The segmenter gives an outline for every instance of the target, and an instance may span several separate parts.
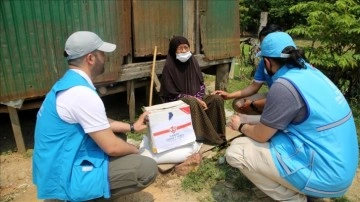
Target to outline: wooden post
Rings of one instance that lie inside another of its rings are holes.
[[[9,106],[7,106],[10,118],[13,131],[17,147],[19,153],[25,153],[26,151],[25,145],[21,129],[21,127],[17,111],[17,109]]]
[[[155,72],[156,58],[157,50],[157,46],[155,46],[154,49],[153,60],[151,73],[150,77],[151,75],[150,91],[149,102],[149,106],[152,106],[153,89],[154,82],[154,78],[156,73]]]
[[[233,56],[230,68],[229,77],[231,79],[235,78],[234,77],[235,66],[236,67],[238,67],[237,59],[234,57]]]
[[[217,65],[216,70],[216,77],[215,90],[227,90],[225,89],[226,87],[228,82],[230,66],[230,63],[224,63],[226,64],[221,64]]]
[[[127,86],[127,94],[129,109],[129,116],[130,122],[134,122],[135,118],[135,93],[134,80],[130,80],[126,82]]]
[[[260,21],[260,23],[258,31],[258,36],[260,32],[267,24],[268,18],[268,12],[261,12]]]
[[[130,81],[126,81],[126,85],[127,99],[127,103],[129,106],[129,118],[130,122],[133,122],[135,119],[135,102],[134,85],[134,81],[132,80],[128,80]],[[126,58],[128,64],[132,64],[132,55],[128,55]]]
[[[191,51],[194,53],[196,52],[196,44],[195,46],[196,40],[196,30],[196,22],[195,18],[197,17],[196,14],[196,10],[195,5],[197,2],[198,1],[193,1],[183,0],[183,11],[181,11],[185,14],[186,12],[186,15],[183,15],[183,31],[182,35],[187,38],[190,44]]]

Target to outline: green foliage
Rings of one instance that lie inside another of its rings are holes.
[[[284,29],[288,29],[297,25],[302,24],[306,22],[304,15],[295,13],[290,13],[289,8],[297,3],[302,2],[307,2],[310,0],[259,0],[255,1],[251,0],[239,0],[239,8],[240,24],[240,28],[242,32],[246,31],[255,34],[257,34],[260,23],[259,21],[261,12],[269,12],[268,20],[268,24],[277,24],[281,25]]]
[[[324,71],[327,75],[342,91],[346,97],[360,97],[360,82],[358,79],[360,75],[359,67],[360,63],[360,41],[358,38],[360,34],[360,2],[352,0],[338,0],[336,1],[331,1],[317,2],[313,1],[304,3],[300,3],[290,8],[290,12],[301,14],[307,16],[307,24],[297,26],[289,31],[290,34],[304,37],[313,40],[313,46],[306,48],[307,56],[311,64]]]
[[[274,23],[272,24],[277,24],[281,25],[284,29],[288,29],[295,26],[296,25],[304,24],[306,21],[305,17],[300,13],[301,14],[294,13],[290,13],[289,10],[290,7],[300,2],[308,2],[308,0],[268,0],[270,5],[269,12],[269,22]]]
[[[259,20],[261,11],[265,11],[269,6],[268,5],[267,0],[257,0],[255,4],[253,0],[239,0],[239,5],[240,29],[243,33],[243,31],[248,31],[253,33],[257,33],[259,25]]]

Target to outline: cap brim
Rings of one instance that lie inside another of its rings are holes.
[[[96,49],[104,52],[112,52],[116,49],[116,45],[114,44],[109,43],[105,42],[98,48]]]

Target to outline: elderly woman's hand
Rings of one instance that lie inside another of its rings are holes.
[[[203,109],[203,110],[207,110],[207,108],[208,108],[206,103],[202,100],[198,98],[196,98],[198,102],[199,102]]]

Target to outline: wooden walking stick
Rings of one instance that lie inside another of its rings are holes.
[[[157,52],[157,46],[154,47],[153,61],[151,73],[151,77],[150,90],[149,102],[149,106],[152,106],[153,88],[155,73],[156,56]]]

